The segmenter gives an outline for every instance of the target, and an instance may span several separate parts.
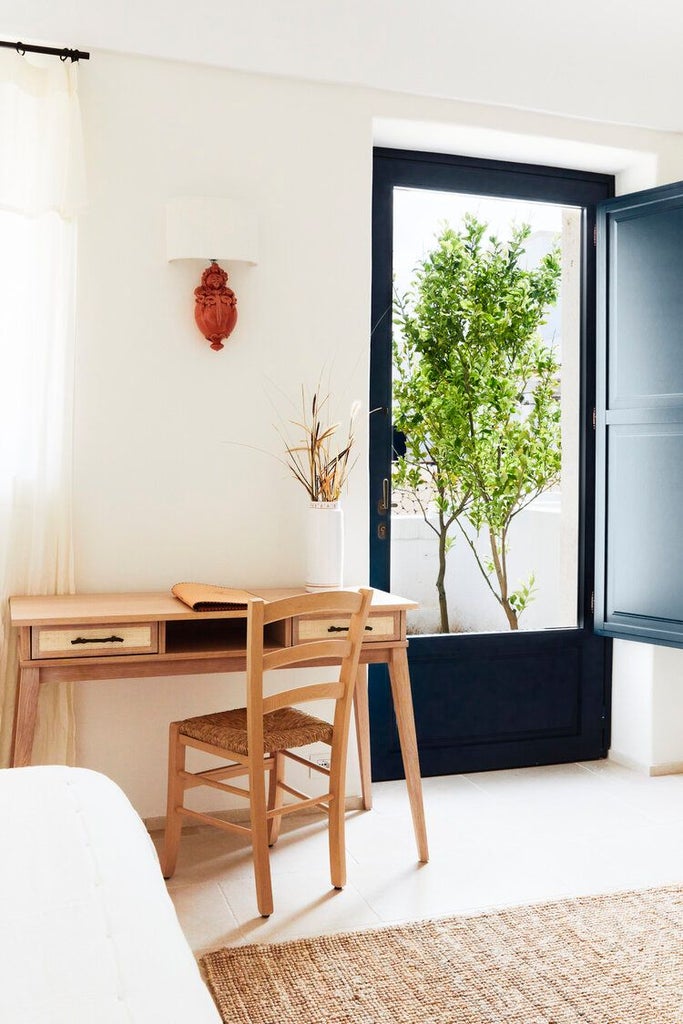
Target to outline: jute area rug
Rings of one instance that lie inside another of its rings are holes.
[[[586,1024],[683,1024],[683,885],[636,892],[574,899],[500,911],[267,945],[250,945],[219,949],[199,961],[225,1024]]]

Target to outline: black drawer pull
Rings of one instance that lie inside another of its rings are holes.
[[[78,637],[70,641],[72,645],[78,644],[97,643],[107,643],[111,642],[113,643],[124,642],[124,638],[114,635],[108,637],[94,638],[88,638]]]
[[[348,631],[350,627],[348,626],[344,627],[331,625],[333,626],[328,627],[328,632],[337,632]],[[364,627],[366,631],[372,631],[374,627],[367,625]]]

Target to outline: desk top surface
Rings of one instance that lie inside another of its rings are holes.
[[[187,619],[244,618],[244,609],[203,612],[195,612],[169,592],[142,592],[32,596],[14,596],[10,598],[10,612],[12,625],[18,627],[34,625],[55,625],[77,623],[165,621]],[[374,589],[371,611],[389,612],[410,610],[419,607],[415,601]],[[249,588],[248,593],[268,601],[307,593],[303,587],[281,588]],[[359,589],[354,586],[343,589]]]

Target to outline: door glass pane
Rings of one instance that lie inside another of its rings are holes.
[[[395,450],[392,475],[391,586],[395,593],[408,593],[421,604],[409,617],[410,633],[481,632],[575,627],[577,619],[579,407],[580,209],[549,204],[395,187],[393,257],[395,294],[393,414]]]

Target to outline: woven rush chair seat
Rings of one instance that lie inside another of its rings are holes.
[[[279,750],[301,747],[316,742],[332,743],[333,728],[330,723],[292,707],[286,707],[263,715],[264,738],[263,747],[265,753],[270,754]],[[238,708],[221,712],[194,717],[180,722],[179,731],[181,735],[239,754],[248,755],[247,720],[247,708]]]
[[[303,809],[321,808],[327,815],[331,885],[340,890],[346,884],[345,825],[345,779],[351,711],[372,590],[351,591],[338,590],[301,594],[268,602],[255,596],[246,603],[246,706],[193,717],[170,723],[167,812],[162,864],[163,877],[170,878],[175,871],[184,818],[247,837],[251,840],[257,904],[264,918],[274,911],[269,850],[278,840],[282,817]],[[319,618],[335,617],[349,623],[338,633],[308,642],[278,646],[266,642],[266,629],[276,623],[290,622],[300,616]],[[213,812],[196,810],[184,804],[184,791],[200,786],[249,802],[249,824],[231,820],[218,806]],[[325,792],[307,795],[286,780],[286,767],[293,765],[303,779],[302,766],[325,777]],[[188,746],[222,762],[217,766],[193,772],[185,767]],[[318,743],[330,745],[328,764],[310,758],[313,752],[302,749]],[[332,722],[309,713],[311,702],[325,702],[325,714],[333,707]],[[294,685],[288,678],[293,669],[300,677]],[[248,785],[234,786],[233,780],[245,777]],[[323,669],[322,675],[312,680],[311,671]],[[264,676],[268,674],[268,692],[264,694]],[[305,704],[306,712],[295,706]]]

